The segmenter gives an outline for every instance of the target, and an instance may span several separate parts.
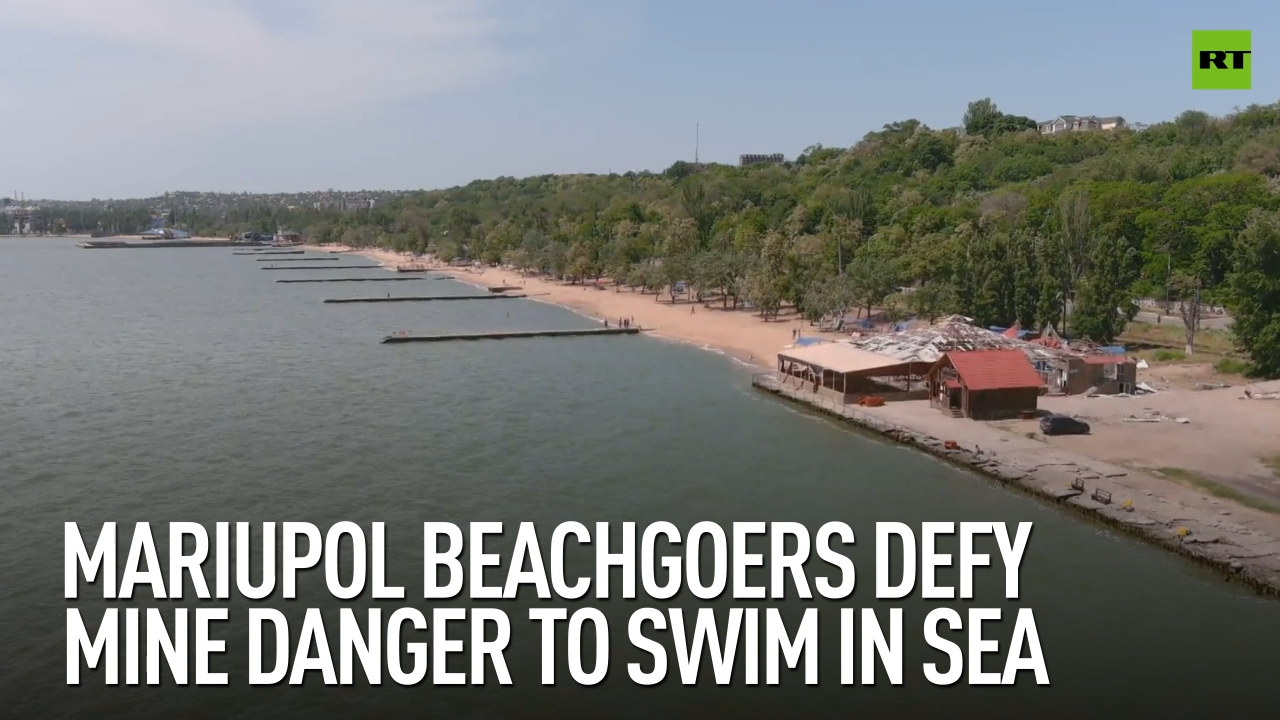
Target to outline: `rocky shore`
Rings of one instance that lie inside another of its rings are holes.
[[[1015,435],[983,423],[946,417],[923,402],[890,403],[878,408],[853,408],[777,383],[769,372],[753,376],[753,386],[853,424],[865,430],[924,451],[1138,537],[1213,568],[1230,580],[1245,583],[1263,594],[1280,598],[1280,518],[1224,499],[1209,497],[1161,478],[1055,448],[1037,440]]]

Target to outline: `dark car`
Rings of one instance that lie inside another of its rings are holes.
[[[1040,419],[1040,430],[1045,435],[1081,435],[1090,433],[1090,427],[1088,423],[1071,417],[1060,415],[1050,415]]]

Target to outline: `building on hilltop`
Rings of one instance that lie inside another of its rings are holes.
[[[746,154],[740,155],[740,167],[757,164],[782,164],[785,160],[784,155],[780,153],[772,154]]]
[[[1051,135],[1063,132],[1072,132],[1094,130],[1112,130],[1126,127],[1127,123],[1123,117],[1116,116],[1106,117],[1065,115],[1039,124],[1039,132],[1043,135]]]

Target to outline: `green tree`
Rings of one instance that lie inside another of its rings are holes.
[[[1244,230],[1235,242],[1235,270],[1229,277],[1230,304],[1233,320],[1231,328],[1235,342],[1240,349],[1249,354],[1254,372],[1265,377],[1280,377],[1280,214],[1273,211],[1255,211]]]
[[[1124,330],[1125,326],[1136,310],[1130,292],[1132,280],[1132,258],[1134,251],[1127,242],[1103,239],[1094,244],[1089,270],[1083,277],[1072,317],[1075,334],[1099,342],[1109,343]]]
[[[901,260],[885,242],[872,241],[859,249],[846,273],[854,306],[866,309],[868,315],[891,294],[896,293],[901,285]]]
[[[990,137],[1001,134],[1036,128],[1037,124],[1034,120],[1021,116],[1007,115],[999,111],[995,103],[989,98],[970,102],[963,118],[963,125],[968,135]]]
[[[961,312],[987,324],[1054,325],[1061,329],[1106,335],[1114,276],[1134,279],[1127,294],[1164,299],[1189,277],[1207,299],[1221,298],[1238,285],[1260,286],[1256,258],[1241,266],[1242,237],[1253,210],[1280,211],[1280,194],[1273,190],[1280,166],[1280,103],[1250,106],[1220,118],[1193,111],[1143,129],[1039,135],[1030,118],[1005,114],[988,98],[966,108],[963,131],[931,128],[912,118],[887,123],[849,147],[810,146],[795,162],[745,167],[677,162],[662,172],[499,177],[432,191],[271,195],[176,193],[151,199],[48,203],[43,216],[62,219],[68,233],[135,233],[147,228],[157,208],[174,209],[174,219],[195,233],[226,236],[249,230],[297,229],[312,241],[435,253],[439,259],[466,258],[583,280],[607,275],[661,299],[666,288],[683,279],[701,299],[719,299],[726,309],[748,299],[771,318],[789,303],[812,319],[834,311],[833,295],[850,297],[848,308],[882,307],[890,294],[918,314]],[[1264,353],[1268,315],[1247,302],[1239,340]],[[1120,248],[1098,248],[1094,238],[1123,238],[1130,267],[1120,272]],[[1075,304],[1083,327],[1066,326],[1066,307]]]
[[[913,312],[931,323],[955,309],[957,301],[954,286],[947,282],[939,281],[928,281],[907,295],[907,306]]]
[[[1064,306],[1064,332],[1066,329],[1066,304],[1074,301],[1074,295],[1081,278],[1087,270],[1094,248],[1094,241],[1088,191],[1078,190],[1062,195],[1060,203],[1060,226],[1058,245],[1059,256],[1051,271],[1059,278]]]

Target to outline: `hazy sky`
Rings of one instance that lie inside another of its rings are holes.
[[[0,193],[64,199],[151,196],[170,190],[251,191],[437,188],[500,175],[663,169],[676,159],[693,159],[696,122],[701,124],[700,158],[733,163],[741,152],[797,154],[812,143],[846,146],[888,122],[915,117],[936,128],[958,125],[967,101],[990,95],[1002,110],[1043,120],[1059,114],[1120,114],[1131,121],[1160,122],[1190,107],[1220,114],[1238,106],[1280,99],[1279,3],[1274,0],[1076,0],[1044,3],[1025,0],[894,0],[241,0],[0,0]],[[1251,29],[1255,49],[1252,92],[1190,91],[1189,54],[1191,29]]]

